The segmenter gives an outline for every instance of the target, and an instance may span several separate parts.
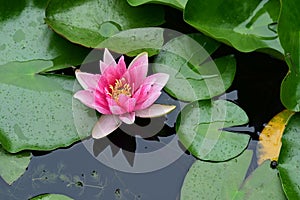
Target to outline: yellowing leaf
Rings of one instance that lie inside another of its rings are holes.
[[[261,133],[259,137],[259,140],[257,148],[258,165],[262,164],[265,160],[278,161],[278,159],[282,143],[281,141],[282,135],[289,120],[294,113],[293,111],[288,110],[284,110],[281,112],[273,117],[265,127]]]

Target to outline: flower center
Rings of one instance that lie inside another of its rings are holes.
[[[109,87],[111,90],[110,94],[109,92],[108,94],[116,101],[120,100],[119,99],[119,96],[122,94],[130,97],[131,95],[131,88],[129,84],[125,82],[125,79],[123,78],[121,79],[116,80],[115,84],[113,85],[115,86],[111,85]]]

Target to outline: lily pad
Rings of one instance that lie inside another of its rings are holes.
[[[162,28],[134,28],[136,29],[131,29],[120,32],[106,39],[97,46],[97,48],[107,48],[113,51],[130,56],[134,56],[142,52],[147,51],[149,56],[156,55],[159,51],[163,45],[164,41],[163,35],[165,30]]]
[[[65,147],[89,135],[95,121],[92,114],[93,110],[87,108],[73,98],[73,86],[75,82],[74,77],[47,75],[41,75],[38,73],[54,65],[51,61],[46,61],[36,60],[25,62],[13,62],[0,66],[0,100],[1,104],[0,111],[2,115],[0,122],[0,142],[4,149],[12,153],[27,149],[36,150],[51,150],[60,147]],[[74,115],[85,122],[75,127]]]
[[[279,14],[280,2],[276,0],[254,0],[241,3],[240,1],[234,0],[200,0],[189,0],[184,11],[184,20],[189,24],[196,28],[200,31],[224,43],[232,46],[238,50],[244,52],[250,52],[255,50],[269,48],[281,53],[283,53],[283,50],[280,44],[277,33],[276,24]]]
[[[236,66],[235,60],[232,55],[226,56],[212,60],[210,58],[210,54],[214,52],[219,46],[218,42],[200,34],[193,34],[189,36],[185,35],[173,39],[166,44],[155,60],[155,63],[153,67],[153,71],[166,73],[170,75],[170,77],[165,89],[168,93],[179,100],[188,101],[192,101],[205,99],[209,99],[222,93],[231,85],[235,74]]]
[[[284,106],[289,109],[298,112],[300,111],[300,49],[300,22],[294,19],[300,19],[300,10],[298,5],[298,1],[294,0],[281,0],[282,6],[280,17],[279,19],[278,30],[279,38],[285,53],[286,57],[286,61],[290,69],[287,75],[283,81],[281,87],[281,100]]]
[[[69,197],[64,195],[58,194],[45,194],[43,195],[38,196],[36,197],[30,199],[32,200],[71,200],[73,199]]]
[[[30,162],[31,157],[31,153],[29,152],[22,152],[17,154],[13,154],[6,152],[0,145],[0,161],[1,159],[0,166],[0,176],[10,185],[20,177],[26,170]]]
[[[180,115],[177,119],[176,126],[176,130],[180,141],[193,155],[202,160],[223,161],[230,159],[238,155],[247,147],[249,141],[250,135],[228,132],[221,129],[244,124],[248,122],[248,118],[245,112],[239,107],[233,103],[223,100],[211,101],[207,100],[199,101],[189,104],[181,111]]]
[[[278,165],[279,172],[282,182],[283,188],[289,200],[290,199],[300,199],[300,187],[299,189],[300,181],[300,139],[299,135],[300,131],[300,114],[296,113],[290,120],[288,124],[282,137],[282,146],[279,158]]]
[[[12,1],[0,0],[1,7],[0,10],[0,51],[1,55],[0,60],[0,65],[15,61],[26,61],[38,59],[53,60],[56,67],[56,69],[66,68],[72,65],[77,65],[81,63],[89,52],[90,50],[73,44],[56,34],[48,28],[44,21],[45,14],[45,8],[48,1],[40,1],[37,6],[36,1],[32,0]]]
[[[245,199],[249,200],[264,199],[273,199],[284,200],[285,197],[280,184],[280,180],[277,175],[277,171],[270,168],[267,162],[264,163],[259,167],[248,177],[244,181],[252,156],[252,151],[247,150],[239,157],[227,162],[219,163],[210,163],[197,160],[192,166],[185,178],[181,192],[181,200],[208,199],[229,199],[236,200]]]
[[[108,38],[122,31],[130,29],[160,25],[164,22],[164,10],[158,5],[148,5],[137,7],[131,7],[126,1],[112,0],[101,0],[103,1],[93,0],[86,1],[80,0],[67,0],[62,2],[59,0],[50,0],[46,12],[46,22],[52,29],[72,42],[88,47],[96,48],[103,47],[101,43]],[[118,47],[117,51],[118,53],[123,52],[125,47],[119,44],[130,44],[133,37],[138,37],[139,32],[137,35],[127,35],[127,37],[123,37],[123,42],[115,41],[114,46]],[[148,38],[150,41],[153,37],[144,37],[144,44],[143,48],[147,48],[149,43]]]
[[[187,0],[127,0],[130,5],[133,6],[138,6],[149,3],[154,3],[167,5],[171,6],[180,10],[183,10],[187,2]]]

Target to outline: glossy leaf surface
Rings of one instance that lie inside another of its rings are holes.
[[[232,46],[238,50],[244,52],[248,52],[260,49],[270,48],[281,53],[284,53],[278,38],[276,23],[278,20],[280,5],[279,1],[275,0],[254,0],[241,3],[240,1],[236,0],[189,0],[184,11],[184,18],[186,22],[196,28],[200,31],[220,41]]]
[[[278,167],[283,187],[288,199],[300,199],[300,187],[299,189],[300,181],[300,137],[300,114],[296,113],[291,119],[288,124],[282,138],[282,147],[279,158]]]
[[[0,65],[14,61],[25,61],[37,59],[52,60],[54,61],[54,66],[58,69],[80,64],[85,57],[89,52],[89,50],[70,43],[66,40],[54,33],[44,22],[45,12],[47,1],[39,1],[39,2],[31,0],[14,0],[10,1],[0,0],[1,5],[0,10]]]
[[[155,3],[168,5],[174,7],[178,9],[183,10],[187,2],[187,0],[127,0],[130,5],[134,6],[138,6],[144,4],[151,3]]]
[[[102,42],[108,38],[125,30],[144,27],[160,25],[164,22],[164,13],[162,8],[158,5],[147,5],[139,7],[131,7],[126,1],[110,0],[105,0],[101,1],[93,0],[86,1],[80,0],[67,0],[62,2],[59,0],[51,0],[46,10],[46,22],[52,29],[72,42],[80,44],[87,47],[98,48],[103,48]],[[114,41],[114,46],[119,48],[115,51],[119,53],[124,51],[125,46],[122,44],[130,44],[134,37],[138,37],[139,33],[135,34],[127,35],[120,40]],[[147,48],[148,40],[153,38],[144,37],[143,48]]]
[[[43,75],[37,74],[40,72],[52,66],[52,62],[37,60],[19,63],[21,62],[14,62],[0,66],[0,100],[1,104],[0,111],[2,115],[0,122],[0,142],[7,151],[12,152],[17,152],[25,149],[44,150],[51,150],[60,147],[65,147],[80,139],[89,135],[94,122],[91,114],[92,110],[88,109],[80,103],[73,99],[73,86],[75,82],[74,78],[65,76]],[[76,124],[74,116],[79,117],[83,123]],[[82,128],[77,130],[75,125]],[[72,101],[74,101],[74,105],[72,107]]]
[[[224,161],[239,155],[247,146],[249,141],[249,135],[228,132],[222,130],[223,128],[240,125],[244,124],[248,122],[248,118],[245,112],[238,106],[230,102],[223,100],[212,101],[207,100],[205,101],[200,101],[189,104],[182,110],[180,115],[177,119],[176,126],[177,133],[180,141],[193,155],[203,160]]]
[[[168,93],[179,100],[188,101],[192,101],[205,99],[209,99],[222,93],[231,85],[235,74],[236,67],[235,58],[231,55],[218,58],[214,60],[210,59],[210,54],[214,52],[219,47],[219,43],[200,34],[193,34],[189,36],[185,35],[173,39],[166,44],[155,60],[153,68],[154,72],[161,72],[169,74],[170,77],[165,89]]]
[[[200,161],[199,160],[194,163],[185,178],[181,193],[181,200],[208,199],[222,199],[241,200],[273,199],[284,200],[285,198],[284,194],[281,188],[280,181],[277,175],[277,171],[270,168],[268,163],[266,162],[258,168],[245,180],[244,179],[246,175],[248,167],[251,161],[252,155],[252,151],[246,151],[240,156],[227,162],[219,163],[211,163]]]
[[[27,167],[28,167],[31,157],[31,153],[29,152],[23,152],[16,154],[11,154],[7,152],[0,146],[0,177],[2,178],[10,185],[15,181],[25,172]]]
[[[45,195],[36,196],[38,197],[31,198],[31,200],[71,200],[73,199],[64,195],[58,194],[43,194]]]
[[[281,44],[284,49],[286,61],[290,69],[287,75],[283,81],[281,87],[281,100],[285,107],[291,110],[298,112],[300,111],[300,23],[298,19],[300,18],[300,9],[298,5],[299,2],[296,0],[282,0],[282,7],[280,16],[279,20],[278,31]]]

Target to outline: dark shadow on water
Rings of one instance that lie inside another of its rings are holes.
[[[136,141],[135,137],[132,136],[125,133],[122,130],[118,129],[115,131],[107,137],[100,139],[94,140],[93,147],[94,156],[96,157],[104,150],[108,147],[111,149],[113,156],[114,156],[121,151],[130,165],[133,166],[134,162],[134,153],[136,149]]]

